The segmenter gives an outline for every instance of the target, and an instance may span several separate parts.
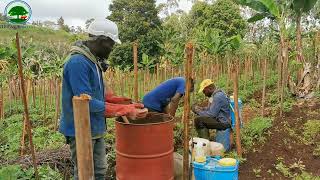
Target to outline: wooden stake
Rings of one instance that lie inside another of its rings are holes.
[[[56,95],[57,93],[56,100],[56,107],[55,118],[54,131],[56,131],[58,126],[58,122],[60,111],[60,80],[59,77],[56,81]]]
[[[240,120],[239,113],[238,96],[238,66],[236,65],[234,65],[233,72],[234,90],[234,100],[235,106],[234,111],[235,109],[236,126],[236,145],[237,153],[239,157],[242,157],[241,139],[240,134]]]
[[[46,79],[44,79],[44,86],[43,90],[44,98],[44,108],[43,106],[44,119],[46,119],[46,115],[47,105],[47,95],[46,88],[47,82],[46,84]]]
[[[265,113],[264,111],[265,107],[265,103],[266,89],[266,84],[267,68],[267,60],[265,57],[264,61],[263,76],[263,85],[262,100],[262,108],[261,106],[262,111],[262,113],[261,111],[262,117],[263,117]]]
[[[27,124],[25,116],[25,115],[24,113],[23,120],[23,132],[21,137],[20,146],[21,147],[20,151],[20,155],[23,156],[25,153],[25,145],[26,137],[27,131],[26,133],[27,128]],[[28,97],[30,90],[30,79],[27,79],[26,90],[27,88],[26,96],[27,94],[26,98],[27,100],[27,104],[29,104],[29,95]]]
[[[79,180],[93,180],[94,178],[93,167],[93,158],[92,143],[91,130],[89,110],[89,102],[91,97],[87,95],[83,94],[79,96],[81,97],[74,96],[72,100],[73,102],[74,119],[76,140],[77,165],[78,169]]]
[[[39,179],[37,167],[37,160],[35,154],[35,148],[34,148],[32,135],[31,128],[32,128],[31,125],[29,118],[29,114],[27,101],[24,84],[23,69],[21,56],[21,52],[19,38],[18,31],[16,34],[16,42],[18,54],[18,60],[19,72],[20,82],[22,93],[23,100],[24,106],[24,111],[27,124],[27,130],[29,138],[29,142],[31,150],[32,157],[33,163],[34,168],[35,178],[37,180]]]
[[[36,92],[35,86],[35,82],[33,78],[32,83],[32,92],[33,106],[35,109],[36,105],[36,101],[35,103],[36,99],[36,94],[35,90]]]
[[[137,42],[134,42],[133,45],[133,51],[134,67],[134,80],[135,78],[134,85],[134,97],[136,102],[138,102],[139,98],[138,93],[138,48],[137,50],[138,46]]]
[[[1,93],[0,100],[0,119],[2,119],[2,115],[3,113],[2,112],[4,108],[3,107],[3,93],[2,84],[0,84],[1,87],[0,92],[1,90],[0,95]]]
[[[186,53],[187,57],[185,67],[185,72],[186,86],[184,100],[184,114],[183,118],[184,126],[184,145],[183,164],[183,179],[185,180],[189,179],[189,135],[190,129],[189,127],[190,123],[189,119],[190,109],[190,92],[191,84],[192,66],[192,62],[193,54],[194,52],[192,43],[188,43],[186,49]]]

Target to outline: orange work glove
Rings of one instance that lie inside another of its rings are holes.
[[[116,96],[110,88],[105,94],[105,102],[107,102],[117,104],[128,104],[132,103],[132,100],[130,98],[124,97]]]
[[[141,109],[144,107],[143,104],[137,103],[126,105],[122,104],[118,104],[110,103],[106,102],[105,105],[106,109],[105,110],[105,116],[108,117],[113,117],[126,116],[131,119],[142,118],[144,118],[148,112],[147,109]]]

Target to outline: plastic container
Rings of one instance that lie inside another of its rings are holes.
[[[189,143],[189,151],[191,152],[192,147],[192,143],[193,143],[192,157],[195,158],[193,159],[194,161],[196,156],[198,155],[196,154],[204,154],[204,156],[208,156],[210,153],[209,145],[210,141],[206,139],[202,138],[194,137],[193,140],[194,141],[190,140]],[[199,152],[200,151],[202,152]]]
[[[229,151],[230,149],[230,137],[231,129],[229,128],[225,130],[217,130],[216,132],[216,136],[215,141],[222,144],[225,150],[225,151]]]
[[[198,180],[238,180],[238,174],[239,162],[237,159],[236,164],[237,165],[231,166],[223,166],[219,165],[218,160],[218,159],[212,157],[208,157],[205,159],[207,159],[205,163],[200,163],[194,162],[193,164],[195,179]]]
[[[205,148],[200,147],[201,146],[196,146],[195,151],[195,161],[201,163],[206,162],[206,157],[204,149]],[[205,144],[203,144],[204,147],[207,145]]]
[[[210,142],[210,156],[223,156],[225,150],[223,144],[216,142]]]
[[[235,110],[234,99],[231,95],[230,100],[230,109],[231,125],[233,130],[235,128],[235,124],[236,122],[234,108]],[[238,98],[239,110],[239,114],[241,126],[242,128],[242,115],[241,117],[242,111],[242,107],[243,107],[241,99]]]

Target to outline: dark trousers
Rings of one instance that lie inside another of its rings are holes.
[[[105,180],[107,164],[106,163],[106,154],[104,138],[99,138],[97,139],[92,139],[93,158],[94,164],[94,170],[95,180]],[[74,180],[78,180],[78,170],[77,165],[76,146],[76,141],[74,137],[66,137],[67,141],[68,142],[66,143],[70,145],[71,155],[72,161],[74,165]]]
[[[210,117],[209,117],[200,116],[195,118],[195,125],[196,129],[201,129],[205,128],[210,129],[225,130],[231,127],[232,126],[228,123],[224,123],[219,121],[218,119]]]

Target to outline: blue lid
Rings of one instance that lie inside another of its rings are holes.
[[[199,169],[201,169],[209,171],[222,171],[224,172],[229,171],[227,172],[235,171],[237,170],[239,165],[239,161],[237,159],[237,162],[235,166],[220,166],[218,163],[218,159],[216,159],[212,157],[208,156],[206,159],[206,162],[202,163],[194,162],[193,163],[194,168]]]

